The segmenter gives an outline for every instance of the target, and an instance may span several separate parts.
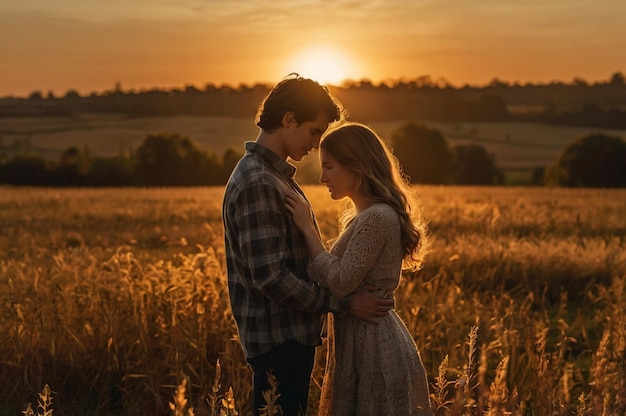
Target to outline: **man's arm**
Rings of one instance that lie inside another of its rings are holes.
[[[389,299],[380,298],[370,293],[367,288],[362,288],[351,295],[349,313],[358,318],[373,324],[378,324],[378,319],[384,316],[395,307],[395,302],[393,298]]]

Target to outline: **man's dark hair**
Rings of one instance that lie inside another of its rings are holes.
[[[289,75],[277,84],[274,87],[259,106],[256,117],[256,125],[266,131],[270,132],[280,127],[284,115],[288,112],[292,111],[298,124],[308,121],[315,120],[320,112],[328,117],[329,122],[339,121],[343,116],[345,110],[339,101],[331,95],[328,89],[312,79],[304,78],[294,73]]]

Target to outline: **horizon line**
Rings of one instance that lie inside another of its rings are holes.
[[[449,87],[460,89],[465,88],[486,88],[491,86],[495,83],[511,86],[546,86],[554,84],[574,84],[579,82],[583,85],[595,85],[605,83],[610,83],[617,78],[624,80],[626,76],[622,70],[614,70],[607,79],[589,80],[576,76],[569,82],[557,79],[549,81],[534,81],[506,80],[495,76],[491,81],[481,84],[467,82],[459,84],[452,83],[446,77],[439,77],[435,78],[429,75],[424,75],[413,77],[389,77],[375,81],[368,77],[354,78],[345,77],[340,83],[324,83],[327,88],[340,88],[367,83],[376,86],[392,86],[401,83],[409,83],[421,80],[423,86],[430,86],[442,88]],[[272,87],[276,82],[259,80],[251,82],[242,81],[237,83],[207,81],[202,88],[193,83],[187,83],[177,86],[171,86],[131,87],[124,90],[122,81],[116,81],[111,89],[104,89],[100,91],[93,90],[87,93],[80,93],[77,88],[68,87],[63,95],[54,92],[52,88],[44,94],[43,90],[36,88],[26,95],[19,95],[9,94],[0,96],[0,99],[10,99],[29,98],[38,93],[44,96],[62,97],[70,93],[75,93],[82,97],[109,92],[138,93],[154,91],[167,91],[184,90],[191,88],[201,90],[211,86],[218,88],[234,88],[262,86]]]

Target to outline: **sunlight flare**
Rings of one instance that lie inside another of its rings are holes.
[[[313,47],[301,51],[294,55],[287,65],[287,72],[296,72],[305,77],[311,78],[322,84],[329,85],[340,85],[345,79],[349,77],[349,73],[353,71],[352,65],[346,55],[334,49],[326,47]]]

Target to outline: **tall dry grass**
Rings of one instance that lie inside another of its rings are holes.
[[[0,416],[26,413],[29,403],[36,403],[48,384],[56,414],[110,415],[127,414],[248,414],[251,377],[238,343],[235,326],[228,305],[220,215],[221,188],[182,189],[78,190],[1,188],[0,197],[0,292],[2,320],[0,324]],[[433,250],[423,271],[405,277],[397,294],[397,308],[415,338],[430,377],[433,408],[436,415],[617,415],[626,412],[625,356],[626,190],[579,190],[528,188],[419,187],[433,238]],[[323,231],[330,240],[336,236],[339,203],[332,203],[323,188],[307,187]],[[310,411],[316,408],[323,371],[324,349],[319,349],[311,390]],[[279,414],[271,404],[267,414]]]

